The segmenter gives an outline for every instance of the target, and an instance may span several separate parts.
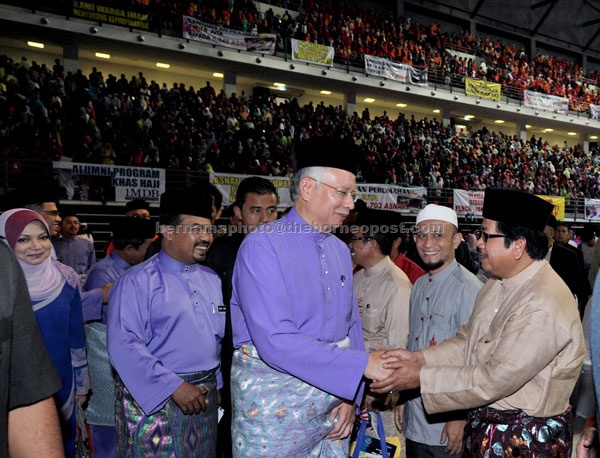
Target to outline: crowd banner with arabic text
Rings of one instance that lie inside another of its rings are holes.
[[[329,46],[321,45],[313,43],[291,39],[292,51],[292,59],[298,61],[299,61],[328,66],[332,66],[334,57],[334,48]]]
[[[221,27],[201,21],[195,18],[188,16],[183,16],[183,38],[204,42],[247,51],[252,51],[273,55],[275,54],[276,34],[261,34],[255,35],[246,33],[238,30]]]
[[[105,202],[109,201],[124,202],[136,199],[143,199],[149,202],[160,202],[160,195],[165,192],[166,174],[166,169],[82,163],[63,161],[54,161],[53,166],[53,172],[63,193],[62,197],[68,200],[93,201],[100,201]]]
[[[495,100],[500,100],[501,96],[501,84],[467,78],[465,80],[465,93],[472,96],[485,98]]]
[[[472,191],[455,189],[453,192],[454,197],[453,200],[454,211],[459,215],[482,215],[484,196],[484,191]]]
[[[372,56],[364,54],[365,68],[365,72],[369,75],[377,76],[404,83],[421,86],[427,86],[428,82],[428,74],[427,69],[419,69],[406,64],[395,63],[387,59]]]
[[[74,17],[103,23],[148,30],[149,28],[149,17],[148,13],[136,11],[130,8],[118,8],[111,6],[105,5],[100,2],[90,1],[82,1],[74,0],[72,13]],[[123,2],[126,6],[129,3]]]
[[[569,112],[569,102],[567,98],[554,96],[526,90],[524,92],[524,105],[530,107],[559,112],[566,114]]]
[[[554,208],[552,213],[556,218],[558,220],[564,220],[565,216],[565,197],[551,196],[536,195],[539,197],[554,205]]]

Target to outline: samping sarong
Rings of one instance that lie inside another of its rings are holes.
[[[349,439],[335,441],[324,440],[336,421],[328,419],[332,409],[340,404],[342,400],[294,377],[280,372],[268,366],[260,357],[253,344],[245,344],[235,351],[233,357],[231,377],[231,388],[233,409],[232,429],[233,457],[261,458],[265,457],[292,458],[298,457],[347,458],[349,454]],[[349,348],[349,338],[335,345]]]
[[[217,421],[217,395],[215,370],[178,374],[182,379],[206,391],[205,398],[207,406],[206,411],[193,415],[184,415],[174,401],[169,400],[162,409],[147,417],[117,375],[116,380],[116,424],[118,441],[117,457],[138,458],[151,457],[155,458],[214,457],[216,453]]]
[[[481,408],[469,412],[465,430],[465,448],[462,456],[468,458],[483,457],[490,458],[497,457],[570,458],[573,438],[571,420],[571,408],[562,414],[551,417],[530,417],[520,410],[503,411],[490,408]]]

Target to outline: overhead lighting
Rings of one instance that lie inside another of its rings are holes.
[[[321,89],[320,94],[327,95],[331,95],[332,93],[332,91],[326,90],[322,90]]]
[[[440,109],[434,109],[433,112],[434,113],[438,114],[442,112],[441,111]]]
[[[473,115],[466,115],[465,114],[464,119],[468,121],[476,117]]]
[[[552,128],[548,128],[544,129],[544,132],[549,133],[549,132],[553,132],[555,130]]]
[[[223,78],[224,76],[224,74],[219,72],[216,72],[212,74],[213,77],[218,78]]]
[[[96,57],[104,59],[110,59],[110,54],[98,52],[96,52],[95,55]]]
[[[274,85],[272,86],[279,87],[284,87],[287,85],[284,83],[276,82],[272,84]]]
[[[287,87],[284,85],[282,86],[277,86],[274,88],[280,91],[287,91]]]
[[[531,128],[532,126],[528,124],[526,124],[525,127],[527,129]]]
[[[506,121],[502,120],[495,120],[494,122],[498,124],[502,124]]]
[[[574,136],[578,134],[575,132],[568,132],[567,135],[572,136]]]
[[[466,129],[466,126],[464,125],[457,124],[454,126],[458,129]]]
[[[366,103],[371,103],[375,102],[375,99],[373,98],[366,98],[362,100]]]
[[[593,135],[589,137],[591,140],[595,140],[599,138],[598,137],[597,135]]]
[[[403,108],[407,107],[407,104],[405,103],[399,103],[395,105],[398,107]]]
[[[170,68],[170,64],[163,63],[157,62],[156,65],[156,67],[168,69]]]
[[[43,48],[45,47],[43,43],[36,42],[30,41],[28,41],[27,44],[28,46],[41,49],[45,49]]]

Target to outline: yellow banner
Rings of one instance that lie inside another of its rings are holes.
[[[133,11],[126,8],[116,8],[96,3],[94,0],[85,1],[73,0],[73,16],[76,17],[109,24],[144,29],[149,30],[149,18],[147,13]],[[128,2],[123,2],[126,6]]]
[[[554,205],[554,208],[552,213],[556,218],[558,220],[564,220],[565,216],[565,198],[563,197],[546,196],[540,195],[536,195],[539,197]]]
[[[501,96],[501,84],[488,82],[479,80],[475,80],[470,78],[466,78],[465,83],[465,93],[468,95],[496,100],[500,100]]]

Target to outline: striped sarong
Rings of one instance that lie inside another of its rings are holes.
[[[330,411],[340,404],[342,400],[294,377],[280,372],[268,366],[260,357],[253,344],[244,344],[234,352],[232,364],[231,387],[233,409],[232,428],[233,457],[261,458],[266,457],[290,458],[295,457],[348,458],[349,452],[349,439],[334,441],[324,439],[333,427],[336,420],[329,420]],[[349,339],[347,338],[335,344],[341,347],[349,348]]]
[[[511,457],[532,458],[539,457],[570,458],[573,439],[570,408],[562,414],[550,417],[531,417],[521,410],[513,410],[503,411],[487,407],[474,410],[469,412],[465,430],[465,445],[462,457],[469,458],[484,457],[488,458],[499,457]]]
[[[185,415],[173,401],[169,400],[162,409],[147,417],[117,375],[116,379],[116,401],[115,405],[117,436],[117,457],[144,458],[148,457],[159,458],[176,457],[181,458],[212,457],[216,456],[217,418],[217,394],[215,370],[178,374],[182,379],[200,388],[207,390],[205,397],[208,406],[205,411],[195,415]]]

